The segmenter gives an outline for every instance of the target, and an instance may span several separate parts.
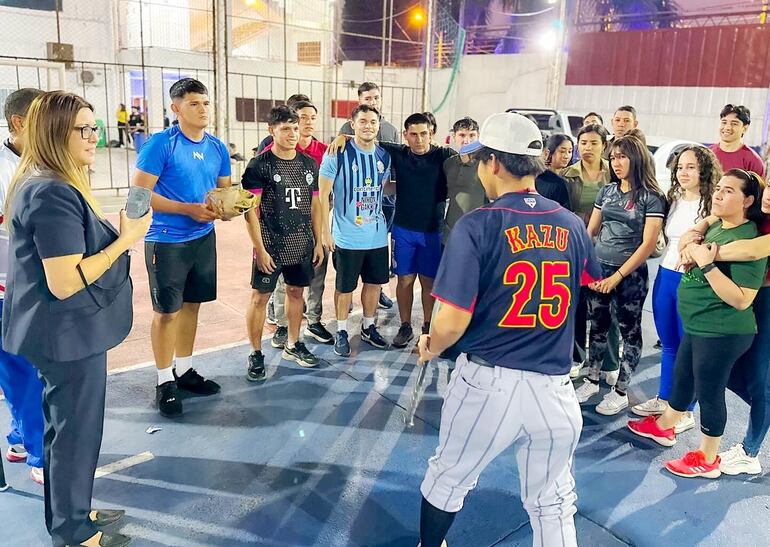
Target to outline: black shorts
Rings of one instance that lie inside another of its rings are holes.
[[[387,246],[381,248],[366,250],[352,250],[336,248],[333,255],[333,262],[336,272],[336,290],[342,293],[350,293],[354,291],[358,284],[359,275],[365,284],[382,285],[387,283],[389,279],[389,255]]]
[[[312,257],[309,257],[305,262],[295,265],[289,265],[277,266],[272,274],[265,273],[258,270],[255,259],[252,263],[252,273],[251,284],[252,288],[263,294],[272,293],[275,289],[277,281],[280,275],[283,275],[285,284],[290,286],[307,287],[310,285],[315,273],[312,263]]]
[[[145,260],[148,274],[152,304],[155,311],[161,313],[174,313],[180,310],[183,303],[199,303],[217,300],[216,237],[213,229],[206,235],[197,239],[181,243],[145,242]]]

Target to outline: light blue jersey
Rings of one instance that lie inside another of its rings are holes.
[[[206,132],[200,142],[192,141],[184,135],[178,126],[173,126],[160,133],[154,134],[141,149],[136,162],[137,169],[158,177],[154,192],[164,197],[175,201],[187,203],[204,203],[207,192],[217,187],[217,178],[230,176],[231,170],[228,147],[220,140]],[[152,224],[145,241],[168,243],[179,243],[193,240],[205,236],[213,229],[213,222],[200,223],[185,215],[155,212]]]
[[[325,155],[320,168],[319,175],[333,180],[334,206],[332,234],[336,245],[343,249],[354,250],[367,250],[381,248],[387,246],[387,224],[382,209],[384,183],[389,180],[391,162],[389,153],[378,145],[370,152],[362,151],[351,139],[343,150],[334,156]]]

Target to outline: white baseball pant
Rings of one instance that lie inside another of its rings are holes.
[[[479,365],[468,360],[466,354],[461,354],[447,390],[442,410],[438,447],[429,464],[421,489],[423,496],[433,506],[448,512],[459,511],[468,492],[476,486],[479,475],[494,458],[511,445],[515,446],[523,505],[529,516],[534,536],[534,545],[538,547],[577,546],[574,518],[576,496],[571,468],[572,460],[582,428],[582,417],[579,404],[568,375],[553,376],[527,371]]]

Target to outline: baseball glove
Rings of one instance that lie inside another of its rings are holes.
[[[240,215],[257,206],[257,199],[255,195],[250,192],[236,186],[224,188],[216,188],[208,192],[206,196],[206,202],[211,209],[220,215],[222,219],[228,220]]]

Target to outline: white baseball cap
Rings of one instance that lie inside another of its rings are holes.
[[[540,156],[543,150],[542,136],[536,124],[526,117],[516,113],[505,112],[491,115],[483,123],[481,127],[478,140],[461,147],[459,153],[464,154],[474,153],[484,147],[488,147],[497,151],[520,155],[535,156]]]

